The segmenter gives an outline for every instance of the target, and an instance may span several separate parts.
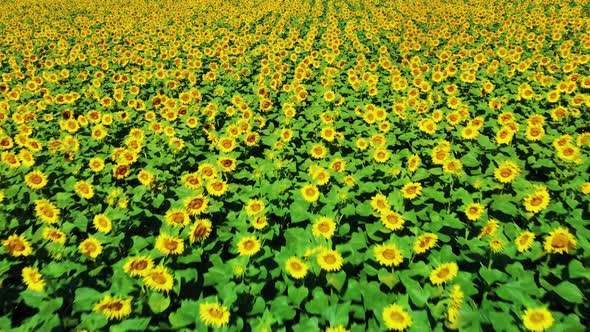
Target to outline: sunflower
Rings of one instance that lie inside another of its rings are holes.
[[[537,141],[541,140],[544,136],[545,135],[545,131],[542,126],[527,126],[527,128],[525,132],[525,136],[528,140],[533,141]]]
[[[322,269],[329,272],[332,271],[337,271],[341,269],[343,263],[343,259],[340,253],[335,250],[326,249],[319,253],[316,258],[318,263]]]
[[[261,244],[259,240],[255,237],[251,236],[249,236],[241,238],[237,245],[239,254],[241,256],[251,256],[256,254],[261,248]]]
[[[589,195],[590,193],[590,182],[584,182],[580,187],[580,189],[581,193],[585,195]]]
[[[217,171],[214,166],[214,165],[207,163],[205,163],[200,165],[197,171],[204,179],[212,179],[216,177],[217,175]]]
[[[465,209],[464,212],[469,220],[474,221],[479,220],[485,209],[480,203],[471,203],[473,204],[469,204]]]
[[[514,136],[514,130],[507,126],[503,126],[496,134],[496,135],[495,139],[497,144],[509,144],[512,140]]]
[[[121,164],[119,164],[115,166],[112,171],[113,173],[113,177],[116,179],[122,179],[126,178],[129,174],[130,173],[130,169],[129,165]]]
[[[493,219],[490,219],[480,232],[477,237],[480,239],[485,236],[494,236],[499,227],[499,222]]]
[[[432,271],[430,275],[430,280],[433,285],[439,285],[446,282],[451,280],[457,276],[458,270],[458,265],[454,262],[449,263],[445,263],[441,265],[437,268]]]
[[[32,171],[25,176],[25,182],[28,187],[34,190],[37,190],[42,188],[46,186],[48,182],[47,177],[43,172],[39,171]]]
[[[55,228],[49,227],[44,227],[42,232],[42,236],[44,240],[50,241],[54,243],[61,244],[65,244],[66,240],[66,234],[60,230]]]
[[[547,329],[553,325],[554,319],[550,311],[545,308],[531,308],[524,311],[522,318],[525,328],[530,331],[541,332]]]
[[[182,177],[182,181],[183,185],[190,189],[197,190],[201,188],[203,182],[201,178],[197,172],[196,172],[186,174]]]
[[[60,211],[53,203],[46,199],[39,199],[35,201],[35,212],[38,217],[44,222],[50,224],[58,223],[60,215]]]
[[[265,207],[265,205],[263,201],[256,199],[252,200],[249,200],[245,207],[246,214],[249,216],[255,216],[260,214],[264,211]]]
[[[192,243],[199,242],[203,241],[208,238],[212,230],[212,224],[210,220],[206,219],[199,219],[190,227],[189,238]]]
[[[32,251],[32,247],[28,240],[24,236],[20,235],[21,236],[14,234],[10,236],[9,235],[8,239],[3,241],[2,244],[11,255],[15,257],[22,256],[27,256],[31,255]]]
[[[173,288],[174,282],[173,276],[169,273],[167,268],[161,265],[151,269],[147,272],[145,274],[143,278],[143,283],[150,288],[159,291],[169,291]]]
[[[314,202],[318,200],[319,198],[319,192],[318,188],[314,185],[309,184],[305,186],[301,189],[301,193],[305,201],[310,202]]]
[[[127,260],[122,269],[132,277],[139,276],[145,276],[154,266],[152,258],[148,256],[136,256],[138,257],[133,257]]]
[[[431,156],[432,162],[434,164],[439,165],[443,165],[444,163],[447,159],[449,155],[448,149],[438,146],[437,146],[433,148]]]
[[[93,224],[96,229],[100,232],[105,233],[109,233],[112,229],[112,221],[104,214],[99,214],[94,216],[93,220]]]
[[[310,152],[311,157],[315,159],[322,159],[326,157],[327,155],[327,151],[326,147],[322,144],[318,144],[320,143],[312,145]]]
[[[37,268],[31,267],[24,267],[21,273],[23,280],[23,282],[27,285],[27,289],[34,291],[39,292],[43,291],[45,285],[45,281],[43,280],[42,275]]]
[[[520,173],[520,168],[513,162],[509,161],[505,161],[498,166],[494,171],[494,175],[497,180],[503,183],[509,183],[513,181]]]
[[[420,183],[416,182],[412,182],[405,184],[402,189],[402,193],[404,198],[409,199],[413,199],[420,195],[422,190],[422,186]]]
[[[494,238],[490,240],[488,244],[490,248],[494,253],[498,253],[502,251],[504,247],[504,241],[498,238]]]
[[[401,252],[397,246],[393,244],[383,244],[375,246],[374,251],[374,255],[378,263],[384,266],[397,266],[402,263],[404,258]]]
[[[438,236],[436,234],[432,233],[424,233],[415,240],[413,247],[414,252],[417,254],[421,254],[429,250],[435,246],[436,246],[438,240]]]
[[[520,252],[524,252],[528,250],[532,245],[535,239],[535,234],[529,231],[524,231],[519,234],[519,235],[515,240],[517,246],[517,250]]]
[[[219,139],[218,143],[218,147],[221,152],[228,153],[232,151],[236,148],[237,144],[235,139],[232,137],[223,137]]]
[[[394,211],[392,211],[388,209],[381,212],[380,217],[380,219],[384,226],[388,229],[392,231],[396,231],[402,229],[404,225],[405,221],[402,215]]]
[[[371,198],[371,207],[377,212],[381,213],[389,210],[390,209],[390,205],[386,196],[380,193],[377,194]]]
[[[479,133],[478,129],[470,125],[465,127],[461,130],[461,136],[463,139],[470,140],[476,139],[478,137]]]
[[[155,248],[160,252],[165,255],[169,255],[171,254],[176,255],[181,255],[184,251],[184,243],[183,239],[172,237],[165,233],[161,233],[156,239]]]
[[[412,325],[412,319],[409,313],[405,310],[398,304],[393,304],[384,308],[382,314],[383,319],[388,330],[402,331],[404,330]]]
[[[328,183],[330,179],[330,175],[328,171],[325,169],[320,167],[320,168],[315,169],[315,170],[312,175],[312,178],[316,181],[318,185],[324,185]]]
[[[141,169],[137,175],[137,178],[139,182],[143,185],[148,188],[152,187],[156,178],[154,174],[153,174],[149,171],[145,169]]]
[[[541,211],[546,208],[549,204],[550,200],[550,196],[547,190],[544,186],[537,186],[534,193],[524,196],[524,203],[525,209],[529,212],[533,213],[537,213]]]
[[[90,258],[94,259],[101,253],[103,249],[102,245],[99,240],[95,238],[90,236],[90,237],[80,243],[79,248],[80,252]]]
[[[291,258],[287,259],[285,267],[288,274],[292,277],[296,279],[300,279],[304,278],[307,274],[308,270],[308,265],[297,257],[289,257]]]
[[[107,295],[103,298],[93,307],[93,311],[96,312],[101,313],[106,316],[108,320],[119,319],[125,318],[131,314],[131,299],[125,299],[117,297],[112,297],[109,295]]]
[[[207,192],[211,195],[217,197],[219,197],[226,193],[228,189],[228,186],[226,182],[222,180],[212,180],[207,183],[206,188]]]
[[[203,213],[207,210],[209,201],[207,197],[201,194],[192,197],[190,197],[184,200],[184,205],[186,210],[189,215],[198,215]]]
[[[413,173],[414,172],[417,170],[421,163],[421,160],[419,156],[414,154],[415,155],[410,156],[407,161],[407,167],[408,171]]]
[[[561,159],[570,162],[575,162],[579,157],[580,149],[571,144],[567,144],[557,149],[557,156]]]
[[[228,157],[224,157],[219,159],[218,160],[218,165],[222,168],[223,172],[229,173],[235,170],[237,166],[237,162],[235,158]]]
[[[560,253],[558,254],[568,253],[576,247],[576,240],[574,235],[570,233],[568,229],[559,227],[549,233],[544,242],[544,248],[546,252],[551,253]]]
[[[336,225],[333,219],[326,217],[319,217],[316,221],[312,226],[312,232],[315,237],[323,237],[329,240],[335,232]]]
[[[461,161],[457,159],[447,159],[443,164],[443,171],[446,173],[454,174],[456,175],[460,175],[463,168],[463,165]]]
[[[81,180],[83,181],[79,181],[74,184],[74,189],[77,194],[81,197],[85,199],[90,199],[94,196],[94,192],[93,187],[88,181]]]
[[[89,160],[88,166],[93,172],[97,173],[103,170],[105,166],[105,163],[103,159],[98,157],[96,157]]]
[[[329,167],[334,171],[338,173],[340,173],[344,172],[346,167],[346,163],[343,159],[339,158],[335,158],[330,164]]]
[[[169,209],[164,216],[164,220],[168,225],[175,226],[187,226],[190,222],[190,218],[188,213],[183,209]]]
[[[374,160],[379,163],[383,163],[387,161],[390,157],[390,153],[387,149],[381,148],[377,148],[373,154],[373,156]]]
[[[228,324],[230,317],[230,313],[226,307],[217,303],[202,303],[199,307],[199,314],[200,318],[206,325],[211,326],[211,325],[220,328]]]
[[[268,224],[268,219],[266,216],[262,215],[263,216],[258,216],[253,219],[252,220],[251,222],[254,228],[258,230],[260,230],[267,226]]]

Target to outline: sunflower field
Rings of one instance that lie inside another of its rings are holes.
[[[590,7],[586,0],[297,0],[18,0],[0,3],[0,331],[451,331],[587,331],[590,324]]]

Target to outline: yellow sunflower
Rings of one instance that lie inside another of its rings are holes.
[[[544,242],[544,248],[546,252],[551,253],[560,253],[558,254],[568,253],[576,247],[576,240],[574,235],[570,233],[568,229],[559,227],[549,233]]]
[[[42,188],[46,186],[48,182],[47,177],[43,172],[39,171],[32,171],[25,176],[25,182],[28,187],[34,190],[37,190]]]
[[[532,246],[535,239],[535,234],[529,231],[524,231],[519,234],[519,235],[515,240],[515,242],[517,246],[517,250],[520,252],[524,252],[528,250]]]
[[[404,220],[402,215],[394,211],[389,210],[381,211],[380,218],[381,221],[385,227],[392,231],[396,231],[402,229],[404,226],[405,220]]]
[[[58,223],[60,215],[60,211],[53,203],[46,199],[39,199],[35,201],[35,212],[38,217],[44,222],[50,224]]]
[[[420,195],[422,191],[422,186],[420,183],[416,182],[412,182],[405,184],[402,189],[402,193],[404,198],[409,199],[413,199]]]
[[[318,188],[314,185],[309,184],[305,186],[301,189],[301,193],[305,201],[310,202],[314,202],[318,200],[319,198],[319,192]]]
[[[409,157],[407,161],[407,167],[408,171],[413,173],[414,172],[417,170],[421,163],[421,160],[419,156],[417,155],[413,155]]]
[[[207,183],[206,188],[208,193],[213,196],[218,197],[222,196],[223,194],[227,192],[228,188],[228,186],[226,182],[222,180],[212,180]]]
[[[169,254],[178,255],[184,253],[184,243],[183,239],[172,237],[165,233],[161,233],[156,239],[155,248],[160,252],[165,255],[171,255]]]
[[[186,226],[191,222],[190,217],[188,213],[183,209],[169,209],[164,216],[164,220],[166,224],[173,226]]]
[[[55,228],[49,227],[45,227],[42,232],[42,236],[44,240],[50,241],[54,243],[61,244],[65,244],[66,240],[66,234],[60,230]]]
[[[96,157],[89,160],[88,166],[93,172],[97,173],[103,170],[105,166],[105,163],[103,159],[98,157]]]
[[[259,240],[255,237],[251,236],[247,237],[244,237],[239,241],[237,245],[238,247],[238,251],[240,256],[251,256],[256,254],[261,248],[261,244]]]
[[[74,188],[75,192],[81,197],[85,199],[90,199],[94,196],[94,192],[93,187],[89,182],[85,181],[82,180],[75,183]]]
[[[499,227],[500,227],[499,222],[493,219],[489,219],[485,226],[482,229],[478,235],[478,239],[480,239],[484,237],[485,236],[494,236]]]
[[[390,209],[390,205],[386,196],[380,193],[378,193],[371,198],[371,205],[375,211],[381,213],[389,210]]]
[[[174,276],[169,273],[167,268],[161,265],[150,270],[144,275],[143,280],[144,284],[150,288],[159,291],[169,291],[173,288],[174,282]]]
[[[464,212],[469,220],[474,221],[479,220],[485,209],[480,203],[471,203],[473,204],[469,204],[465,209]]]
[[[324,217],[319,217],[316,221],[312,226],[312,232],[315,237],[323,237],[329,240],[335,232],[336,226],[335,222],[332,218]]]
[[[27,285],[27,289],[39,292],[43,291],[45,285],[45,281],[43,280],[42,275],[37,268],[33,267],[24,267],[21,273],[23,280],[23,282]]]
[[[318,144],[320,143],[312,145],[310,152],[311,157],[315,159],[322,159],[326,157],[327,155],[327,151],[326,147],[322,144]]]
[[[397,266],[402,263],[404,258],[401,252],[397,246],[393,244],[383,244],[375,246],[374,251],[374,255],[378,263],[384,266]]]
[[[377,148],[379,149],[376,149],[373,155],[374,160],[379,163],[383,163],[387,161],[390,157],[390,153],[387,149],[381,148]]]
[[[93,308],[93,311],[104,314],[107,318],[109,320],[117,319],[118,320],[126,317],[130,315],[131,311],[131,299],[125,299],[117,297],[112,297],[109,295],[107,295],[99,301]]]
[[[319,253],[316,258],[318,263],[322,269],[329,272],[332,271],[337,271],[341,269],[343,263],[343,259],[340,253],[335,250],[326,249]]]
[[[202,303],[199,307],[199,314],[200,318],[206,325],[213,326],[220,328],[228,324],[230,317],[230,313],[226,307],[217,303]]]
[[[534,193],[524,196],[524,204],[525,208],[528,212],[537,213],[548,207],[550,200],[550,196],[548,190],[543,186],[537,186]]]
[[[201,194],[192,197],[190,197],[184,200],[184,205],[186,210],[189,215],[198,215],[203,213],[207,210],[209,201],[207,197]]]
[[[22,256],[27,256],[31,255],[32,251],[32,247],[28,240],[24,236],[20,235],[13,234],[1,243],[11,255],[15,257]]]
[[[438,237],[436,234],[432,233],[424,233],[415,240],[413,247],[414,252],[417,254],[421,254],[429,250],[435,246],[437,245]]]
[[[513,181],[520,173],[520,168],[513,162],[509,161],[505,161],[496,168],[494,172],[494,177],[499,181],[503,183],[509,183]]]
[[[206,219],[199,219],[191,226],[189,234],[189,238],[192,243],[199,242],[203,241],[208,238],[212,230],[212,224],[210,220]]]
[[[93,220],[93,224],[96,229],[100,232],[105,233],[109,233],[112,229],[112,222],[106,215],[102,214],[99,214],[94,216]]]
[[[554,323],[554,319],[551,313],[548,309],[544,308],[533,308],[525,310],[522,316],[524,327],[528,330],[537,332],[541,332],[551,327]]]
[[[133,257],[127,260],[123,267],[124,271],[133,277],[136,276],[145,276],[154,266],[152,258],[148,256],[139,256],[137,257]]]
[[[249,200],[245,207],[246,213],[249,216],[254,216],[260,214],[264,211],[265,207],[265,205],[263,201],[256,199],[252,200]]]
[[[445,263],[441,265],[437,268],[432,271],[430,275],[430,280],[433,285],[439,285],[446,282],[451,280],[457,276],[458,270],[458,265],[454,262],[449,263]]]
[[[300,279],[304,278],[307,274],[308,270],[308,265],[300,259],[296,257],[289,257],[291,258],[287,259],[285,267],[288,274],[292,277],[296,279]]]
[[[91,236],[90,237],[80,243],[79,248],[80,252],[85,255],[92,259],[94,259],[101,253],[102,253],[103,248],[101,242],[97,239]]]
[[[412,325],[412,319],[409,313],[405,310],[398,304],[393,304],[388,306],[383,309],[382,316],[386,326],[389,330],[402,331],[406,329]]]

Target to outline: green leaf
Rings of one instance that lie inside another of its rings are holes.
[[[553,291],[568,302],[575,303],[579,304],[583,302],[583,298],[584,298],[583,294],[579,288],[574,284],[568,281],[564,281],[554,287]]]
[[[95,303],[99,301],[103,297],[101,293],[91,288],[78,288],[75,292],[73,307],[74,311],[90,311],[93,307]]]
[[[313,299],[305,305],[306,310],[310,313],[320,315],[327,308],[329,304],[328,302],[328,298],[320,288],[315,288],[313,291]]]
[[[158,292],[155,292],[150,295],[148,302],[150,308],[155,314],[160,313],[166,310],[170,304],[170,298]]]
[[[34,308],[39,308],[43,303],[46,298],[46,294],[43,292],[38,292],[30,290],[25,290],[20,293],[20,296],[23,300],[27,306]]]
[[[392,289],[399,281],[398,277],[393,273],[389,272],[385,269],[380,269],[378,275],[377,275],[380,282],[381,282],[387,286],[388,288]]]
[[[131,319],[126,319],[120,323],[116,325],[111,326],[109,331],[112,332],[138,331],[145,331],[148,326],[151,318],[133,318]]]
[[[496,211],[499,211],[509,215],[513,216],[518,214],[518,208],[513,203],[515,199],[512,195],[506,194],[502,194],[500,195],[493,195],[491,205],[490,203],[490,208]]]
[[[195,323],[197,315],[199,311],[199,304],[194,301],[182,301],[180,307],[177,311],[173,312],[169,315],[169,319],[170,323],[173,328],[178,328],[188,326]]]
[[[496,149],[496,145],[492,142],[490,140],[486,135],[482,134],[480,134],[477,139],[479,144],[485,149],[489,150],[493,150]]]
[[[480,268],[479,273],[486,282],[489,286],[490,285],[497,281],[504,281],[507,279],[507,275],[504,273],[498,270],[494,269],[488,269],[488,268],[484,266]]]
[[[589,270],[583,266],[583,265],[580,261],[573,259],[575,260],[570,261],[569,265],[568,266],[568,271],[570,278],[585,278],[590,281],[590,270]]]
[[[296,311],[289,305],[287,296],[280,296],[275,298],[271,305],[270,311],[275,315],[282,321],[287,321],[292,319],[296,316]]]
[[[287,294],[290,301],[292,303],[296,306],[299,307],[302,301],[306,298],[309,293],[308,289],[304,286],[300,287],[296,287],[296,286],[292,284],[288,286],[288,294]]]

